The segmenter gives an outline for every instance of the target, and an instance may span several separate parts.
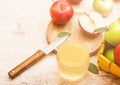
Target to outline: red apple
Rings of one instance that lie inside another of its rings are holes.
[[[94,30],[102,27],[105,27],[105,23],[104,19],[99,13],[95,12],[91,12],[89,13],[84,13],[80,15],[78,22],[80,26],[82,32],[87,35],[92,36],[96,36],[100,33],[97,32],[94,32]]]
[[[82,0],[68,0],[69,2],[75,4],[79,4]]]
[[[72,5],[68,2],[64,0],[57,0],[59,1],[55,1],[52,5],[50,9],[50,11],[51,17],[53,22],[57,24],[65,24],[72,18],[74,10],[73,12],[73,10]]]
[[[119,65],[120,65],[120,44],[116,45],[114,53],[115,58],[115,62]]]
[[[120,2],[120,0],[114,0],[114,2],[117,2],[115,3]]]

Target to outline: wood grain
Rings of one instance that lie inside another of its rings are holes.
[[[46,32],[48,29],[48,23],[49,25],[51,19],[49,15],[49,9],[54,0],[4,0],[0,0],[0,85],[120,85],[120,78],[117,77],[113,75],[100,70],[98,75],[93,74],[89,72],[86,74],[84,78],[78,81],[74,82],[68,81],[60,77],[58,72],[56,59],[56,55],[52,53],[43,58],[40,62],[36,63],[36,64],[13,80],[9,79],[8,73],[11,69],[20,63],[39,49],[47,45],[46,36]],[[82,0],[81,4],[73,5],[74,11],[79,13],[84,11],[89,12],[93,11],[92,6],[92,4],[93,0]],[[105,19],[107,24],[108,24],[113,21],[118,17],[120,16],[120,1],[118,1],[115,5],[113,10],[111,14],[107,17]],[[96,54],[91,57],[91,62],[95,63],[97,66],[97,54]],[[78,23],[73,23],[76,24]]]
[[[93,37],[94,36],[90,36],[86,35],[82,32],[78,22],[78,20],[79,16],[83,13],[77,12],[75,12],[73,17],[72,18],[67,24],[63,25],[59,25],[55,24],[51,21],[48,26],[47,33],[46,31],[46,36],[48,43],[50,43],[58,39],[58,36],[57,35],[61,32],[67,32],[71,33],[71,35],[68,40],[79,41],[83,43],[88,49],[90,54],[93,55],[97,52],[100,45],[103,40],[104,36],[103,33],[102,33],[98,35]]]

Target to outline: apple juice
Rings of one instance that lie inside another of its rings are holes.
[[[68,41],[64,43],[59,49],[57,54],[58,68],[61,76],[66,79],[71,80],[77,80],[82,78],[88,70],[89,64],[89,53],[85,46],[79,42],[75,41]]]

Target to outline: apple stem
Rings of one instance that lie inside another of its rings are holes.
[[[62,11],[65,7],[63,4],[60,4],[60,8]]]

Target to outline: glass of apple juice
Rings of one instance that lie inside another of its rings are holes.
[[[57,54],[57,58],[58,68],[60,75],[65,79],[72,81],[74,81],[82,78],[88,70],[90,60],[89,53],[87,49],[83,44],[78,41],[67,41],[63,43],[58,50]]]

